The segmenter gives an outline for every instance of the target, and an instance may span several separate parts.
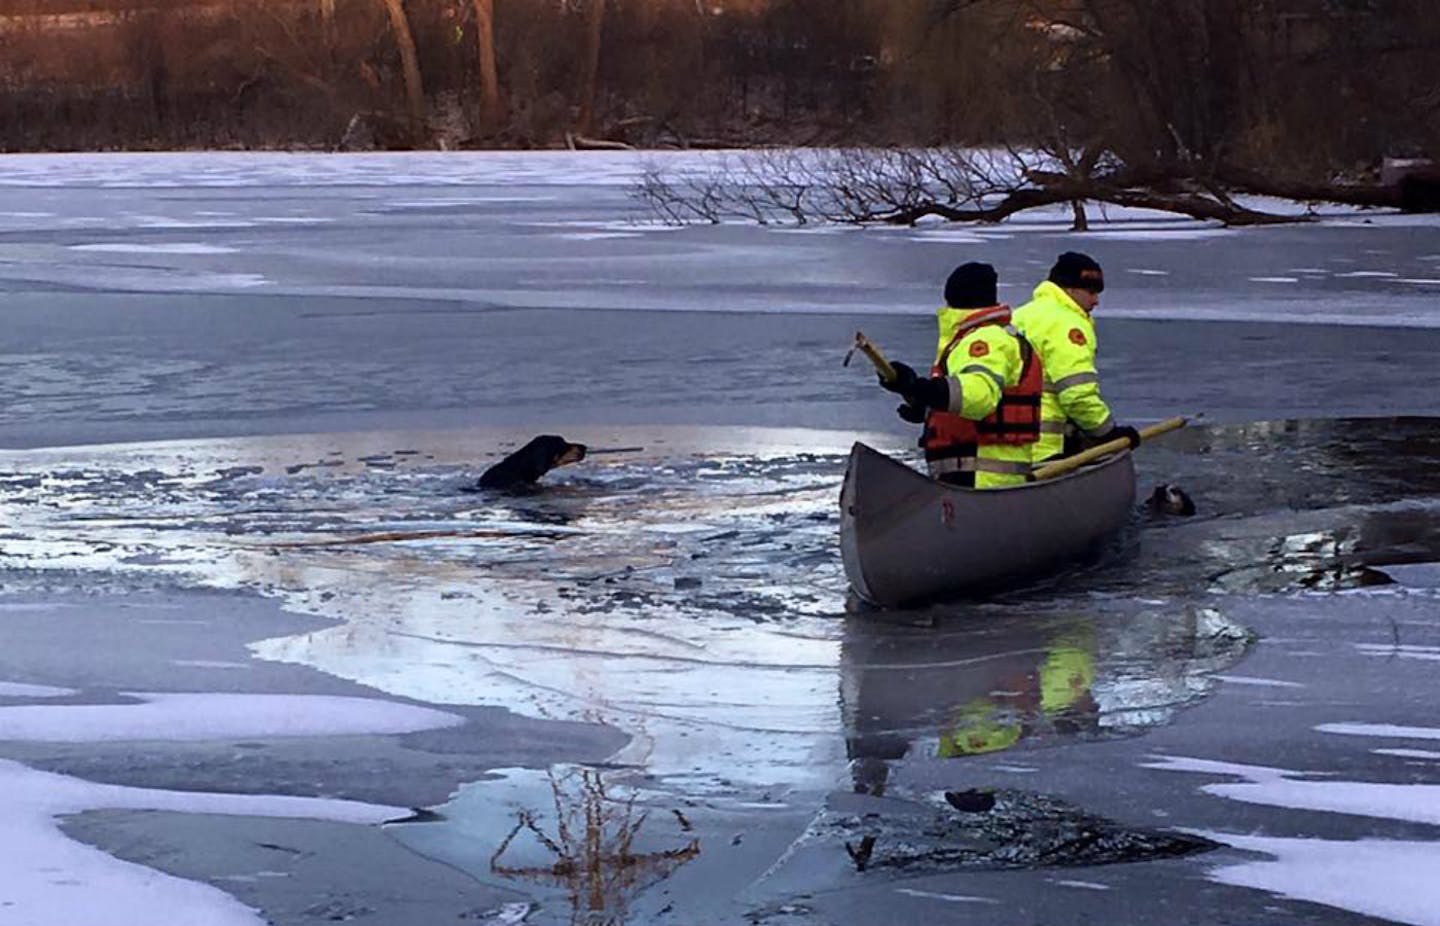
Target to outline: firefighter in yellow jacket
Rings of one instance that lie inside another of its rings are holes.
[[[1032,300],[1014,311],[1013,324],[1038,352],[1044,364],[1045,380],[1041,409],[1040,438],[1033,452],[1036,463],[1078,451],[1085,438],[1094,441],[1125,437],[1134,448],[1141,440],[1134,427],[1117,425],[1101,394],[1095,360],[1096,350],[1095,326],[1091,317],[1104,288],[1103,270],[1093,258],[1074,251],[1059,255],[1046,280],[1035,288]]]
[[[921,441],[931,475],[952,484],[984,489],[1025,483],[1040,434],[1040,410],[1044,376],[1039,356],[1010,325],[1010,309],[996,300],[996,273],[989,264],[967,263],[953,271],[945,286],[946,305],[939,310],[940,340],[930,378],[922,378],[904,363],[893,364],[898,378],[881,384],[907,399],[898,411],[907,420],[926,424]]]

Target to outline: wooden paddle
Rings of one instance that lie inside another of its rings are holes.
[[[1129,442],[1124,438],[1118,438],[1088,449],[1072,456],[1041,466],[1031,474],[1031,481],[1038,481],[1064,475],[1092,461],[1127,448]],[[1175,417],[1139,430],[1141,440],[1148,440],[1187,425],[1188,419],[1181,417]]]
[[[893,367],[885,357],[878,347],[861,332],[857,331],[854,344],[846,354],[843,365],[848,366],[854,353],[858,349],[870,360],[877,372],[885,382],[890,383],[897,379],[897,375]]]

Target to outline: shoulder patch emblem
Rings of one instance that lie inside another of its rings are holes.
[[[1087,344],[1087,340],[1085,334],[1078,328],[1071,328],[1068,334],[1069,341],[1078,346],[1083,346]]]
[[[969,354],[972,357],[982,357],[988,355],[989,351],[989,346],[985,341],[977,340],[970,345]]]

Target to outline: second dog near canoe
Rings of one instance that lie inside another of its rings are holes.
[[[1156,487],[1146,503],[1146,508],[1152,515],[1165,516],[1189,517],[1195,515],[1197,510],[1191,497],[1181,487],[1168,483],[1164,483]]]
[[[536,437],[485,471],[477,481],[477,488],[506,490],[521,489],[534,485],[541,477],[554,468],[575,463],[585,458],[587,451],[586,445],[569,442],[559,435],[542,435]]]

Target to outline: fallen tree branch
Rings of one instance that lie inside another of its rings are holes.
[[[634,146],[625,142],[615,140],[594,138],[568,132],[564,134],[568,150],[635,150]]]
[[[1241,168],[1225,167],[1217,171],[1217,179],[1234,190],[1253,195],[1269,196],[1305,202],[1324,202],[1369,207],[1398,207],[1400,203],[1399,191],[1395,188],[1374,184],[1369,185],[1351,184],[1321,184],[1289,181]]]
[[[1087,200],[1128,207],[1149,209],[1185,215],[1197,219],[1218,221],[1229,226],[1245,226],[1295,223],[1309,221],[1311,217],[1304,214],[1276,214],[1251,209],[1233,202],[1194,193],[1164,193],[1153,189],[1139,188],[1116,188],[1105,184],[1067,183],[1046,189],[1065,193],[1064,200]]]
[[[1237,202],[1233,194],[1262,195],[1303,202],[1324,201],[1363,206],[1398,206],[1397,193],[1381,187],[1307,184],[1235,170],[1198,172],[1191,165],[1172,163],[1128,167],[1102,148],[1089,148],[1078,155],[941,149],[873,149],[760,151],[718,160],[712,170],[673,176],[654,168],[648,172],[636,194],[666,221],[679,224],[740,219],[766,225],[773,222],[906,225],[931,217],[954,222],[998,223],[1023,210],[1070,203],[1082,230],[1084,202],[1161,211],[1234,226],[1289,224],[1313,220],[1309,212],[1275,213]]]
[[[913,224],[923,218],[934,216],[951,221],[964,222],[998,223],[1016,213],[1033,208],[1067,202],[1075,197],[1071,195],[1042,189],[1021,189],[1008,194],[997,204],[987,207],[970,208],[949,206],[941,203],[927,203],[908,207],[877,218],[885,224]]]

